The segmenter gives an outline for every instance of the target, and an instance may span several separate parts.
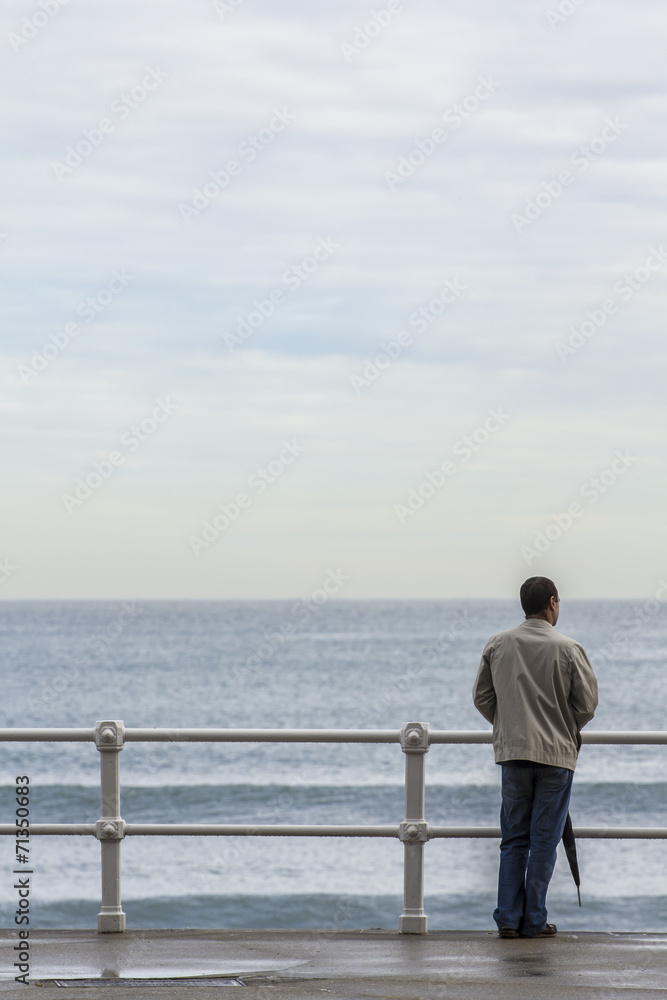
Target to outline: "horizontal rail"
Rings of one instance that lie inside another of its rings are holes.
[[[308,837],[399,837],[399,825],[390,826],[314,825],[284,824],[278,825],[226,824],[127,824],[125,830],[126,836],[197,836],[201,835],[216,836],[285,836]]]
[[[360,826],[356,825],[340,825],[262,824],[154,824],[130,823],[125,825],[125,836],[223,836],[372,837],[400,838],[399,825]],[[667,839],[667,828],[651,827],[580,827],[574,829],[575,839]],[[427,825],[427,839],[499,839],[501,835],[499,827],[447,827]],[[50,835],[96,835],[96,824],[31,824],[29,836]],[[12,824],[0,824],[0,835],[16,835],[16,827]]]
[[[667,731],[584,731],[581,735],[584,744],[655,745],[667,745]]]
[[[585,730],[581,734],[583,744],[636,745],[667,745],[667,731],[589,731]],[[429,735],[429,741],[430,745],[439,744],[489,744],[493,742],[493,735],[491,731],[448,731],[430,730]]]
[[[36,835],[95,835],[96,828],[95,824],[67,824],[45,823],[35,823],[30,825],[29,830],[29,834],[30,838]],[[0,835],[7,835],[21,837],[23,832],[22,830],[17,830],[15,824],[0,824]]]
[[[614,827],[588,828],[574,828],[574,836],[583,839],[667,839],[667,828],[650,828]]]
[[[95,728],[85,729],[47,728],[17,728],[15,729],[0,729],[0,741],[9,742],[78,742],[95,741]]]
[[[491,730],[473,731],[451,731],[429,730],[429,744],[461,744],[465,743],[476,744],[490,744],[493,740],[493,734]]]
[[[355,730],[303,729],[130,729],[125,729],[125,742],[270,742],[319,743],[400,743],[400,730]]]
[[[365,729],[343,730],[315,729],[227,729],[127,728],[124,734],[125,742],[249,742],[306,743],[400,743],[400,730],[371,730]],[[95,729],[25,728],[21,729],[0,729],[0,742],[95,742]],[[667,745],[667,731],[585,731],[581,733],[583,744],[632,745]],[[430,730],[428,744],[491,744],[493,737],[491,731],[450,731]]]
[[[667,828],[615,827],[578,827],[573,830],[575,839],[667,839]],[[428,826],[428,840],[445,838],[458,839],[477,838],[500,839],[501,835],[500,827],[444,827]]]

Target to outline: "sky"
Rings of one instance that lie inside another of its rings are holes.
[[[322,590],[336,598],[509,598],[528,575],[550,575],[565,598],[651,598],[667,576],[664,313],[667,295],[665,7],[656,0],[515,0],[388,0],[324,3],[313,0],[95,0],[7,0],[2,9],[3,176],[0,250],[5,278],[1,379],[3,470],[0,599],[208,599],[304,597]]]

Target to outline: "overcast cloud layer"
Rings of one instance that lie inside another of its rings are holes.
[[[665,519],[665,311],[667,279],[665,7],[657,2],[430,2],[324,3],[289,0],[34,2],[7,1],[3,7],[4,180],[0,246],[7,283],[1,370],[5,465],[0,573],[2,598],[304,597],[338,571],[340,597],[508,597],[528,574],[553,575],[566,596],[651,597],[667,574]]]

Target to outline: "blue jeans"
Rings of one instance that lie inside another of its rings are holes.
[[[500,862],[498,888],[498,905],[493,915],[498,927],[513,928],[528,936],[539,935],[547,923],[546,895],[555,864],[557,847],[561,839],[568,810],[574,771],[553,766],[539,767],[502,765],[502,793]]]

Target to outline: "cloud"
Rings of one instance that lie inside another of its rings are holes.
[[[153,509],[168,553],[187,529],[285,437],[305,436],[311,446],[275,514],[254,510],[241,533],[250,546],[252,524],[285,559],[290,548],[284,526],[296,519],[322,533],[314,549],[324,558],[329,521],[338,546],[354,536],[359,566],[377,556],[379,526],[402,490],[492,406],[506,405],[515,416],[500,440],[452,490],[453,505],[435,503],[422,522],[436,538],[445,523],[483,523],[499,559],[507,524],[484,505],[486,494],[539,520],[549,514],[560,482],[574,483],[621,445],[639,447],[653,489],[662,482],[664,265],[624,298],[614,287],[638,270],[664,233],[662,103],[666,75],[659,29],[666,15],[653,0],[632,6],[589,0],[554,28],[545,16],[557,4],[408,3],[348,61],[341,50],[373,18],[373,5],[244,1],[223,14],[211,3],[152,2],[66,6],[5,60],[4,78],[14,97],[6,117],[5,193],[0,250],[8,279],[6,339],[2,357],[3,407],[14,423],[8,447],[20,547],[36,537],[44,553],[58,547],[58,492],[115,444],[118,435],[162,394],[178,393],[184,408],[91,503],[128,557],[114,579],[129,581],[143,548],[135,525]],[[86,575],[85,555],[101,527],[89,512],[67,534],[77,558],[69,594]],[[403,333],[411,338],[385,372],[357,395],[350,381]],[[565,360],[556,352],[611,297],[619,307]],[[458,281],[466,290],[421,330],[413,318],[437,298],[446,281]],[[618,525],[645,503],[646,482],[638,472],[619,493]],[[145,595],[179,594],[181,576],[164,568],[145,574]],[[295,287],[284,280],[313,253],[320,239],[340,245]],[[242,327],[278,291],[284,298],[232,352],[224,336]],[[26,5],[11,2],[4,10],[4,34],[25,30]],[[133,275],[121,293],[102,303],[114,273]],[[47,348],[52,358],[26,382],[20,371]],[[17,574],[4,590],[30,594],[36,578]],[[416,563],[405,581],[405,593],[424,593]],[[61,350],[52,347],[72,322],[81,328]],[[212,578],[198,584],[188,568],[188,589],[204,596]],[[635,548],[635,588],[649,562]],[[361,593],[374,593],[380,577],[362,574]],[[482,558],[472,530],[465,529],[470,559]],[[89,299],[104,307],[86,320]],[[185,221],[182,205],[202,206]]]

